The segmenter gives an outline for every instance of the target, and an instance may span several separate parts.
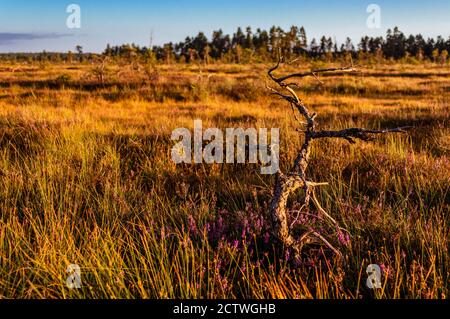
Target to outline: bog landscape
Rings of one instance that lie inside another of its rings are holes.
[[[295,27],[289,31],[239,31],[231,37],[218,32],[209,40],[202,34],[175,45],[171,43],[150,49],[132,45],[107,48],[103,54],[84,53],[80,46],[72,53],[1,54],[0,61],[0,298],[436,298],[449,298],[450,72],[448,53],[450,41],[440,38],[431,42],[417,36],[409,38],[396,29],[383,38],[363,38],[358,46],[349,40],[340,49],[327,37],[308,45],[304,33]],[[179,127],[194,131],[194,120],[206,128],[279,129],[279,174],[262,174],[260,162],[206,163],[175,163],[170,154],[175,143],[171,133]],[[80,287],[68,289],[70,264],[75,268]],[[374,287],[367,283],[371,276],[378,276]],[[305,148],[304,141],[310,135],[311,143]],[[371,274],[369,265],[380,267]],[[298,74],[284,81],[281,77]]]

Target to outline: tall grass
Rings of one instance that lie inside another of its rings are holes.
[[[243,66],[211,66],[200,75],[197,69],[183,66],[162,66],[159,79],[147,83],[138,77],[110,78],[102,85],[82,78],[87,66],[73,67],[54,65],[44,70],[29,70],[8,75],[3,70],[0,91],[0,298],[416,298],[447,298],[449,291],[449,185],[450,175],[449,146],[449,70],[410,66],[382,66],[368,70],[363,77],[327,78],[323,87],[307,80],[300,93],[318,114],[319,125],[324,128],[342,128],[356,125],[375,128],[414,124],[415,128],[408,136],[388,136],[374,143],[351,146],[339,141],[322,141],[315,145],[310,167],[313,180],[330,182],[316,194],[321,206],[350,232],[349,239],[338,233],[334,239],[344,256],[339,260],[324,247],[315,246],[305,251],[304,259],[294,267],[289,257],[273,247],[266,213],[272,190],[273,177],[261,175],[256,165],[176,165],[170,160],[171,132],[176,127],[192,127],[194,118],[202,118],[204,127],[281,127],[281,164],[284,169],[292,163],[299,145],[291,112],[279,101],[265,93],[264,80],[265,65]],[[366,266],[372,263],[380,264],[383,271],[381,289],[371,291],[366,286]],[[82,289],[66,288],[67,266],[73,263],[81,265]],[[320,225],[320,212],[314,210],[301,216],[302,220]],[[400,67],[408,74],[404,77],[394,77]],[[63,81],[54,79],[66,74]]]

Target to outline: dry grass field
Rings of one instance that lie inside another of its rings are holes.
[[[0,65],[0,298],[448,298],[450,277],[449,243],[450,173],[450,67],[429,63],[421,65],[396,64],[368,65],[358,75],[322,76],[323,85],[313,78],[303,80],[298,93],[318,116],[319,128],[340,129],[351,127],[379,128],[414,126],[407,134],[385,135],[373,142],[351,145],[343,140],[320,140],[314,146],[309,170],[312,180],[330,183],[317,191],[317,199],[323,209],[350,233],[348,237],[336,230],[329,240],[342,252],[343,258],[337,258],[324,246],[316,245],[305,249],[302,261],[293,266],[288,255],[281,255],[272,247],[267,212],[273,190],[274,176],[260,174],[259,164],[174,164],[171,159],[171,130],[180,127],[193,128],[194,119],[203,119],[203,127],[251,127],[280,128],[280,167],[285,172],[293,162],[301,142],[298,126],[288,105],[267,91],[269,65],[159,65],[151,75],[125,63],[111,63],[106,67],[104,81],[98,81],[98,69],[89,64],[4,64]],[[366,286],[366,267],[374,262],[383,269],[382,288],[370,291]],[[66,286],[68,264],[79,264],[82,272],[82,288],[70,290]],[[313,208],[309,214],[300,214],[299,219],[321,231],[321,211]],[[277,72],[312,69],[313,65],[306,62],[288,66]],[[298,205],[294,198],[289,205],[294,212]]]

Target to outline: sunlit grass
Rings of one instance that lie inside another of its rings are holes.
[[[265,90],[266,65],[244,66],[234,65],[206,66],[160,66],[160,79],[143,83],[139,76],[107,79],[114,85],[89,87],[82,77],[90,66],[81,64],[74,70],[60,64],[46,68],[13,73],[1,71],[0,103],[0,297],[7,298],[432,298],[447,298],[449,291],[449,190],[450,168],[448,141],[450,71],[448,67],[395,65],[372,67],[356,78],[324,77],[322,85],[308,79],[299,91],[307,104],[318,113],[318,124],[323,128],[416,126],[409,134],[386,136],[372,143],[351,146],[341,141],[321,141],[314,146],[310,168],[312,180],[330,182],[316,193],[322,207],[350,232],[350,244],[339,247],[345,257],[339,261],[322,246],[306,252],[302,264],[295,267],[265,239],[269,226],[266,214],[274,177],[261,175],[255,165],[194,165],[176,166],[170,159],[170,133],[177,127],[193,128],[193,119],[203,119],[203,127],[279,127],[281,131],[281,163],[283,169],[292,164],[300,143],[292,111]],[[366,266],[372,263],[383,265],[382,289],[372,291],[366,288]],[[66,267],[73,262],[81,266],[83,289],[69,290],[66,286]],[[62,74],[70,74],[70,82],[56,85],[52,82]],[[393,77],[401,70],[410,76]]]

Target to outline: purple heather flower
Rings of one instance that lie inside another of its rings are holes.
[[[342,245],[347,246],[350,244],[350,239],[348,233],[345,233],[340,230],[338,230],[338,240]]]

